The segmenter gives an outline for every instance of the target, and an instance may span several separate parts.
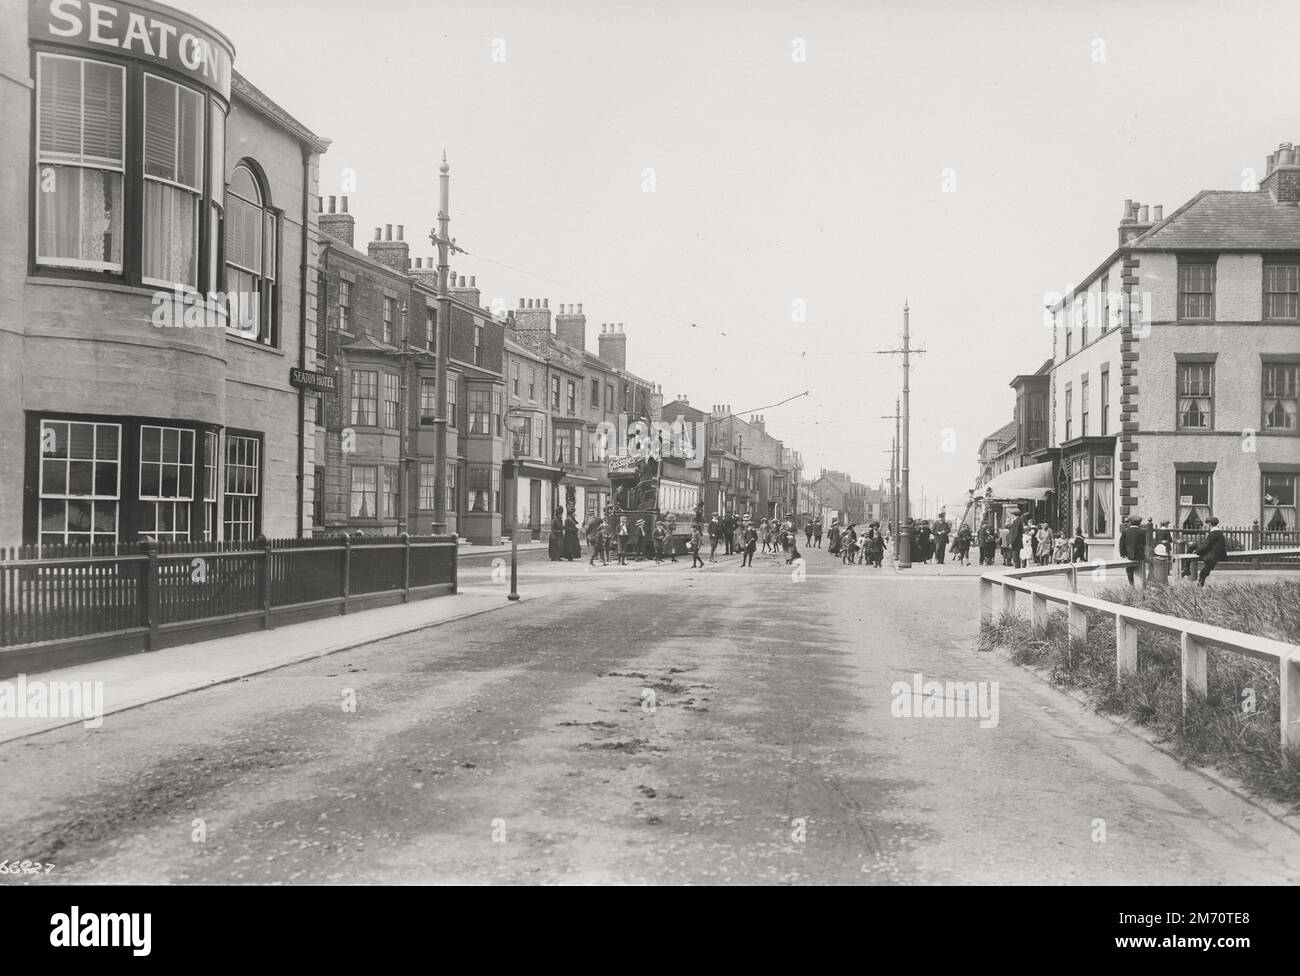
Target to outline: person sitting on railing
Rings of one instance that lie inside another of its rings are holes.
[[[1203,587],[1208,576],[1218,562],[1227,557],[1227,541],[1225,535],[1218,527],[1219,521],[1216,517],[1212,516],[1207,519],[1209,530],[1201,544],[1196,550],[1196,554],[1202,561],[1197,585]]]
[[[1134,515],[1129,518],[1129,527],[1122,532],[1119,543],[1119,553],[1122,558],[1140,563],[1144,561],[1145,557],[1146,534],[1141,525],[1142,521],[1140,516]],[[1127,566],[1126,571],[1127,578],[1130,585],[1134,585],[1134,571],[1141,567]]]

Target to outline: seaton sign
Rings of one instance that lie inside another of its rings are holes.
[[[336,392],[336,379],[333,375],[295,368],[290,368],[290,384],[294,387],[322,392]]]
[[[103,53],[123,55],[154,63],[188,76],[229,100],[234,50],[224,37],[178,11],[143,4],[90,2],[86,0],[31,0],[30,35],[34,41],[64,44]]]

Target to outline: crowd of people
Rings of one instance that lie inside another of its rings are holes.
[[[1082,533],[1056,533],[1046,521],[1035,521],[1013,507],[1001,528],[987,520],[974,531],[964,522],[954,531],[943,510],[935,520],[906,520],[911,530],[913,563],[943,563],[949,553],[959,565],[969,566],[972,544],[981,566],[1001,565],[1015,568],[1088,561],[1088,545]],[[784,556],[786,565],[803,556],[796,545],[800,533],[791,519],[759,519],[727,512],[692,524],[685,547],[692,557],[692,568],[705,567],[704,546],[709,545],[708,563],[716,563],[719,547],[725,556],[741,554],[741,566],[751,567],[756,553]],[[584,526],[591,563],[627,565],[629,561],[678,562],[676,515],[615,516],[610,508],[604,517],[594,515]],[[807,548],[821,548],[825,536],[828,554],[847,563],[880,568],[893,540],[888,526],[872,520],[860,532],[857,525],[832,523],[825,531],[821,519],[813,519],[801,528]],[[553,516],[548,547],[551,560],[573,560],[581,557],[580,529],[573,511],[557,508]],[[1215,566],[1227,556],[1227,541],[1216,517],[1208,518],[1206,534],[1194,551],[1200,560],[1199,583],[1202,587]],[[1131,516],[1119,539],[1119,557],[1140,562],[1147,558],[1147,532],[1139,516]],[[1151,556],[1171,559],[1176,542],[1168,519],[1153,532]],[[1193,567],[1186,559],[1182,564],[1183,576],[1190,576]],[[1135,569],[1127,569],[1131,583]]]
[[[676,514],[616,515],[610,507],[604,516],[594,515],[588,519],[584,529],[590,555],[589,563],[626,565],[636,561],[678,562],[678,522]],[[719,547],[724,548],[724,555],[742,555],[742,566],[752,566],[755,552],[784,555],[787,565],[802,556],[797,547],[797,531],[791,519],[754,519],[748,514],[741,516],[728,513],[711,517],[706,523],[697,519],[691,526],[685,547],[692,557],[692,568],[705,566],[704,545],[709,545],[709,562],[716,562]],[[579,527],[572,510],[557,508],[552,519],[548,550],[551,561],[572,560],[580,557]],[[808,539],[821,546],[821,524],[819,520],[806,526]]]

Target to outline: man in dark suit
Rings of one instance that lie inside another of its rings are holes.
[[[1008,534],[1008,544],[1013,560],[1013,568],[1022,568],[1023,564],[1021,556],[1021,550],[1023,543],[1024,523],[1022,515],[1018,509],[1013,509],[1011,514],[1015,517],[1007,524]]]
[[[1145,560],[1146,552],[1146,531],[1142,527],[1140,516],[1131,516],[1128,525],[1121,534],[1119,542],[1119,553],[1122,558],[1140,563]],[[1143,571],[1141,567],[1127,566],[1126,571],[1127,578],[1130,585],[1134,584],[1135,569],[1139,572]]]
[[[1217,517],[1212,516],[1207,519],[1209,531],[1196,551],[1197,556],[1202,560],[1198,581],[1198,585],[1203,587],[1206,580],[1216,564],[1227,556],[1227,544],[1225,534],[1218,528],[1219,522]]]
[[[736,526],[732,513],[728,511],[725,515],[721,523],[721,527],[725,546],[725,555],[729,555],[733,554],[733,539]]]
[[[946,518],[946,512],[941,510],[932,526],[934,553],[937,564],[941,565],[945,564],[945,557],[948,545],[951,527]]]

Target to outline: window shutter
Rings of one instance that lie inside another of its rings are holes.
[[[86,61],[84,68],[84,141],[82,152],[88,161],[108,163],[123,166],[123,69],[115,66]]]
[[[274,280],[276,276],[275,268],[276,264],[276,223],[274,213],[265,212],[265,231],[264,238],[265,242],[264,276],[270,280]]]
[[[39,146],[42,155],[70,157],[79,161],[81,154],[81,104],[82,90],[81,63],[73,59],[44,55],[39,56],[40,125]]]
[[[144,162],[146,175],[172,180],[176,180],[176,143],[177,135],[176,112],[176,85],[152,76],[146,76],[145,84],[144,139]]]
[[[202,189],[202,173],[201,168],[203,136],[203,97],[196,92],[177,87],[179,152],[177,182],[197,190]]]

